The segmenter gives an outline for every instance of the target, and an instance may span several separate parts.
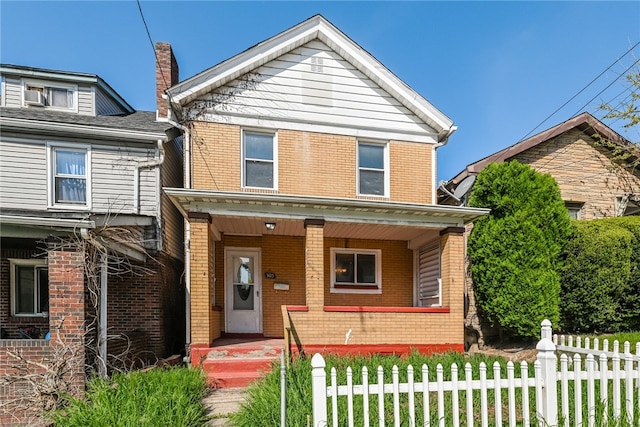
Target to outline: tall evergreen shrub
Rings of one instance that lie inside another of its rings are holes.
[[[563,328],[570,332],[612,332],[640,330],[640,217],[629,217],[575,222],[572,238],[566,248],[564,265],[562,271],[562,296],[561,311]]]
[[[491,164],[480,173],[470,196],[469,206],[491,208],[491,213],[475,222],[468,246],[470,265],[476,298],[481,314],[490,322],[499,327],[503,338],[518,337],[539,337],[540,322],[546,318],[557,324],[559,319],[560,277],[559,273],[560,255],[570,233],[570,219],[556,182],[550,175],[538,173],[529,166],[514,161],[503,163]]]

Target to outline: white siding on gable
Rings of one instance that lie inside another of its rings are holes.
[[[47,206],[47,187],[46,146],[43,140],[33,143],[24,143],[12,142],[2,139],[0,143],[0,204],[1,208],[35,210],[45,210]]]
[[[5,78],[4,91],[2,95],[4,99],[4,106],[17,108],[22,106],[22,82],[20,79],[10,78]]]
[[[195,114],[205,109],[205,119],[229,122],[229,117],[252,117],[364,129],[372,129],[423,134],[435,132],[389,94],[322,42],[314,40],[258,68],[254,71],[203,97],[192,104]]]
[[[90,86],[78,86],[78,92],[77,96],[78,104],[78,114],[85,115],[95,115],[93,95],[93,92]]]
[[[96,88],[95,92],[96,112],[97,115],[119,115],[125,113],[119,104],[118,104],[100,88]]]

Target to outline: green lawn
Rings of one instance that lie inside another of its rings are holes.
[[[398,365],[400,383],[407,381],[406,367],[411,364],[414,368],[414,382],[422,382],[420,370],[424,363],[429,367],[429,381],[436,381],[436,365],[441,363],[444,368],[444,381],[450,380],[450,366],[455,362],[459,369],[459,380],[464,379],[464,367],[467,362],[473,366],[474,380],[478,378],[479,366],[482,361],[487,365],[487,379],[493,378],[493,362],[498,362],[501,370],[500,377],[506,378],[506,361],[498,357],[474,356],[469,357],[456,353],[428,357],[414,354],[406,358],[375,356],[370,358],[358,357],[326,357],[328,382],[330,369],[335,366],[337,373],[337,384],[346,384],[346,368],[353,367],[353,384],[361,384],[361,366],[367,366],[369,373],[369,384],[377,383],[376,370],[378,366],[382,366],[385,374],[384,383],[392,383],[392,365]],[[280,426],[280,365],[275,365],[264,380],[251,386],[248,391],[248,399],[239,412],[231,417],[237,427],[269,426]],[[311,365],[309,359],[300,359],[293,362],[287,373],[286,416],[287,426],[305,426],[312,412],[311,389]],[[361,396],[355,396],[354,401],[354,425],[363,425],[363,400]],[[347,414],[347,397],[338,397],[339,417],[338,426],[348,425]],[[393,397],[389,394],[384,398],[385,414],[385,425],[393,425]],[[377,395],[369,398],[370,418],[370,426],[377,426],[378,406]],[[534,388],[529,388],[530,426],[537,426]],[[417,393],[415,399],[416,425],[423,425],[422,393]],[[460,424],[466,426],[466,392],[459,392]],[[437,396],[433,391],[430,395],[431,425],[437,425]],[[475,425],[480,425],[480,391],[473,391]],[[516,413],[519,426],[523,425],[522,418],[522,391],[516,390]],[[503,388],[501,397],[503,424],[508,420],[508,400],[507,391]],[[401,420],[408,420],[408,400],[406,394],[400,394]],[[493,405],[494,401],[494,393],[490,389],[487,394],[489,410],[489,425],[495,425]],[[445,416],[450,418],[452,403],[450,392],[445,392]],[[586,382],[583,382],[583,417],[585,424],[587,418],[586,401]],[[597,405],[596,411],[597,425],[602,425],[603,405]],[[570,381],[570,407],[573,412],[573,385]],[[534,376],[533,364],[529,364],[528,374],[530,378]],[[520,377],[520,365],[515,365],[515,378]],[[331,398],[328,404],[329,425],[331,425]],[[628,424],[624,422],[616,424],[610,421],[608,425],[624,427]],[[447,419],[445,425],[452,426],[451,420]],[[609,415],[613,409],[609,402]],[[573,426],[573,413],[569,420]],[[596,390],[600,389],[596,380]],[[625,419],[623,404],[622,415]],[[636,421],[640,414],[635,414]],[[624,403],[624,389],[622,399]]]

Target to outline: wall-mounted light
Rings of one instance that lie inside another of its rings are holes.
[[[276,223],[274,222],[265,222],[265,226],[268,231],[274,231],[276,227]]]

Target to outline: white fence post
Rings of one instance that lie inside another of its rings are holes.
[[[312,370],[312,389],[313,425],[315,427],[323,427],[327,425],[327,393],[326,374],[325,370],[326,364],[322,356],[318,353],[316,353],[311,360]]]
[[[549,427],[556,426],[558,422],[557,371],[557,365],[556,346],[552,340],[552,331],[551,322],[545,318],[541,325],[541,338],[536,347],[538,352],[537,359],[540,363],[543,387],[541,399],[542,407],[538,409],[538,417],[540,425]]]

